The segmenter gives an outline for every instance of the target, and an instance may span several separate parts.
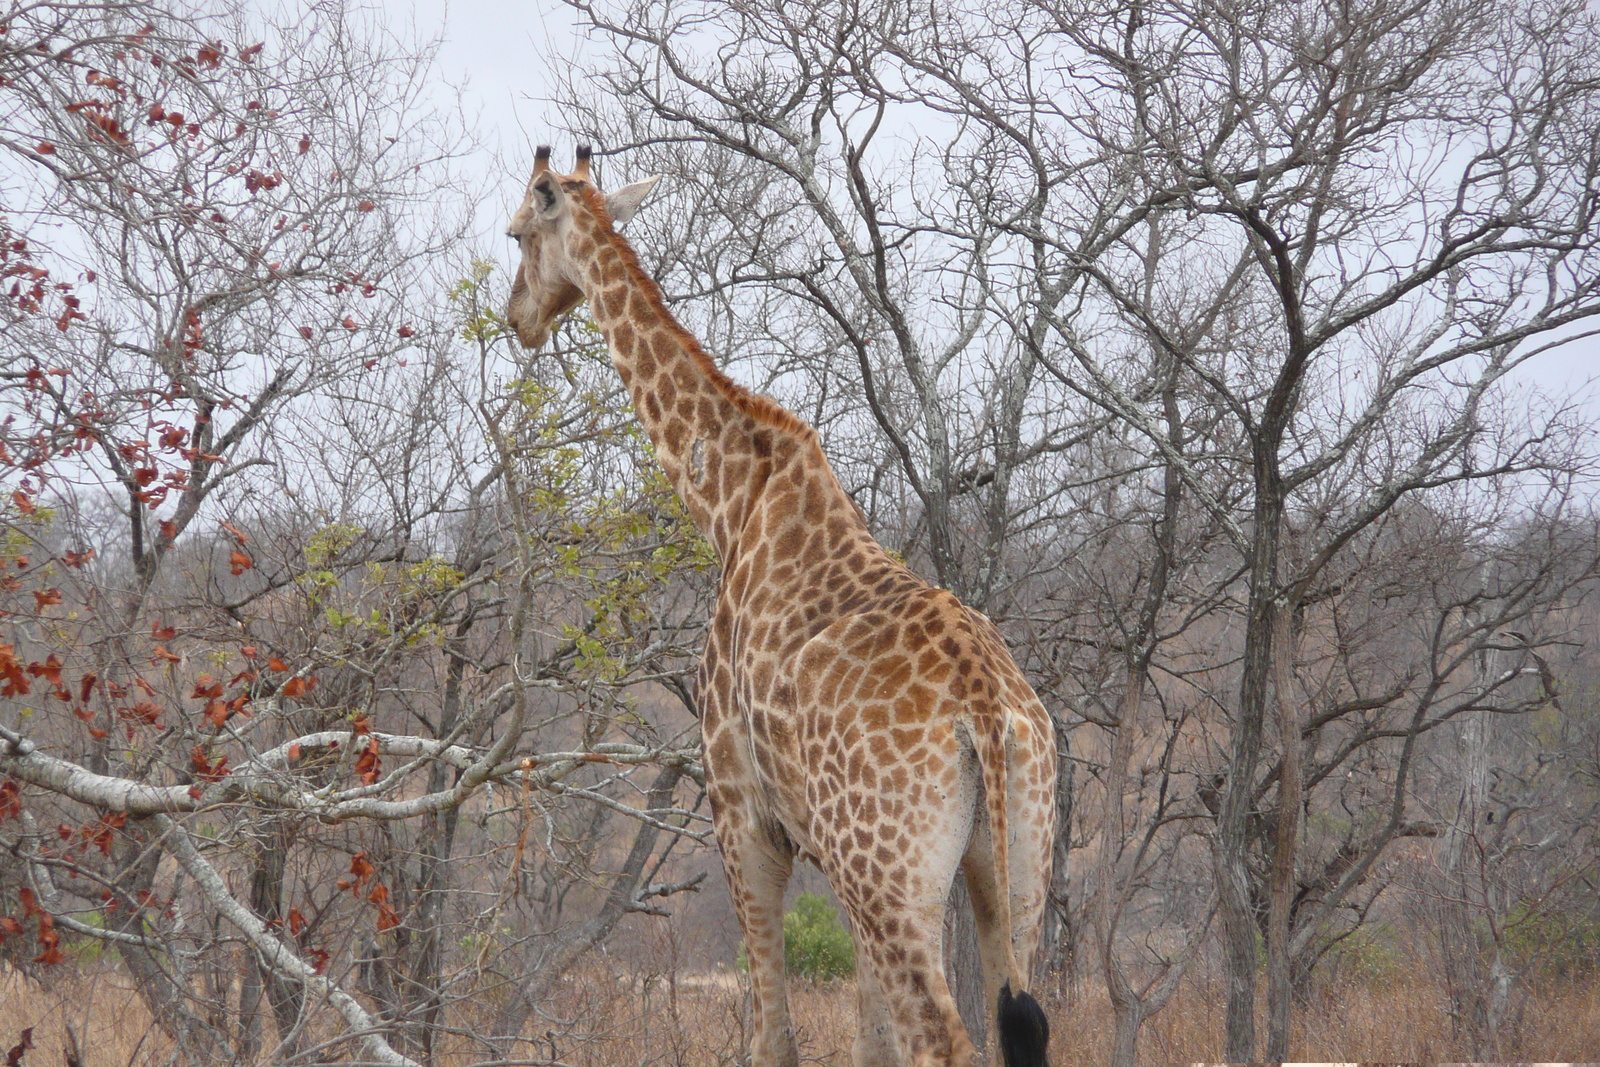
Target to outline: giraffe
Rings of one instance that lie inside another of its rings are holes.
[[[860,1027],[851,1050],[856,1067],[969,1067],[977,1057],[943,976],[943,912],[956,872],[964,874],[973,903],[987,1000],[997,1010],[995,1061],[1015,1067],[1045,1066],[1049,1023],[1027,988],[1044,904],[1054,830],[1056,751],[1051,720],[987,618],[917,577],[880,547],[824,457],[817,431],[779,404],[733,383],[674,317],[617,227],[633,216],[657,180],[651,177],[605,196],[590,178],[590,149],[581,145],[571,174],[554,172],[548,147],[539,147],[531,179],[508,230],[521,250],[506,317],[524,348],[540,349],[557,321],[585,298],[662,467],[723,566],[698,680],[708,792],[726,877],[746,946],[755,1010],[752,1067],[796,1067],[799,1057],[784,990],[783,893],[796,859],[809,859],[825,874],[846,911],[857,948]]]

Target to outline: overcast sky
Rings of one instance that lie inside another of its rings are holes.
[[[582,45],[569,7],[549,0],[390,0],[390,9],[398,13],[408,1],[417,30],[424,38],[438,34],[444,39],[440,59],[441,91],[448,86],[462,87],[468,116],[475,116],[485,141],[503,151],[505,158],[532,164],[532,144],[561,141],[560,127],[546,102],[541,56],[552,53],[576,58]],[[1600,339],[1590,338],[1541,356],[1528,366],[1527,378],[1540,389],[1556,395],[1580,395],[1600,422]],[[522,172],[489,177],[486,190],[491,206],[498,192],[508,214],[522,191],[526,167]],[[503,220],[490,208],[482,224],[485,234],[498,233]],[[509,266],[509,249],[491,239],[487,242]],[[570,155],[573,146],[556,143],[557,159]]]

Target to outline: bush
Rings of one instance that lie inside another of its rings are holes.
[[[854,941],[834,909],[822,895],[804,892],[797,899],[793,908],[784,917],[786,972],[814,982],[828,981],[853,975],[855,968]]]
[[[786,973],[814,982],[824,982],[851,976],[855,969],[854,944],[849,932],[825,897],[814,893],[802,893],[784,919]],[[748,970],[748,957],[742,945],[735,965],[742,971]]]

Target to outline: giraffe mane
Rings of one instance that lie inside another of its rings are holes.
[[[816,439],[816,431],[798,416],[771,398],[754,392],[735,382],[724,373],[691,332],[682,325],[668,307],[659,285],[643,267],[630,243],[614,227],[602,194],[589,182],[563,182],[566,191],[581,197],[586,208],[605,224],[601,229],[619,253],[632,282],[646,295],[661,316],[669,331],[722,396],[757,423],[800,438]]]

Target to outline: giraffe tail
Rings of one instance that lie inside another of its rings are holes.
[[[1049,1034],[1048,1020],[1037,1000],[1025,989],[1027,978],[1010,952],[1012,929],[1009,829],[1010,744],[1013,727],[1011,709],[1004,707],[997,709],[1000,729],[992,732],[974,728],[972,739],[983,779],[992,853],[993,877],[997,892],[997,919],[1007,946],[1006,970],[1008,977],[998,997],[997,1037],[1005,1067],[1048,1067],[1047,1054]],[[1013,993],[1014,982],[1019,990]]]
[[[999,995],[997,1035],[1005,1067],[1048,1067],[1047,1052],[1049,1037],[1049,1022],[1038,1002],[1026,991],[1013,995],[1009,982],[1003,986]]]

